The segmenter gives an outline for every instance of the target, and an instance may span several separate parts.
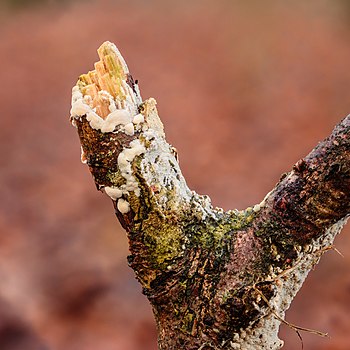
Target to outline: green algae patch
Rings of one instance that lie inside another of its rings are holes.
[[[153,213],[149,215],[147,219],[143,220],[142,227],[144,244],[148,247],[150,254],[150,261],[154,267],[157,267],[161,269],[167,268],[168,263],[170,263],[181,256],[181,245],[183,241],[183,233],[180,227],[176,225],[173,221],[166,217],[162,217],[158,214],[153,212]]]

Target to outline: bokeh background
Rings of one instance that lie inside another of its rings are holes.
[[[0,350],[156,350],[156,333],[150,308],[125,260],[128,253],[126,236],[114,216],[111,202],[96,190],[87,168],[80,163],[80,147],[76,131],[68,123],[71,88],[80,74],[92,69],[97,47],[106,39],[115,42],[125,56],[134,78],[139,79],[143,98],[156,97],[168,139],[179,151],[180,164],[191,188],[211,196],[214,204],[226,208],[243,208],[259,202],[278,180],[280,175],[330,133],[334,125],[350,111],[350,6],[347,0],[273,1],[244,0],[110,1],[2,1],[0,7],[0,151]],[[309,277],[287,314],[287,320],[301,326],[329,332],[331,339],[303,333],[304,350],[348,350],[350,346],[350,231],[348,226],[336,240],[336,246],[345,257],[329,251]],[[280,331],[287,350],[300,350],[302,346],[298,336],[283,325]]]

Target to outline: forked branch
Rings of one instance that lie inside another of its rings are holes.
[[[283,175],[280,181],[261,203],[243,211],[232,210],[225,212],[221,209],[212,207],[209,197],[199,195],[189,189],[180,170],[175,149],[166,142],[162,123],[159,119],[154,98],[142,101],[138,86],[133,80],[121,55],[113,43],[106,42],[98,50],[100,61],[95,64],[95,70],[81,76],[73,89],[71,121],[77,128],[82,147],[82,161],[88,165],[98,189],[106,193],[114,203],[116,214],[128,235],[131,253],[128,260],[152,305],[158,328],[159,349],[279,349],[283,344],[277,336],[279,326],[291,301],[301,286],[307,274],[332,243],[335,236],[345,223],[350,211],[350,116],[344,119],[326,140],[322,141],[310,154],[295,164],[290,173]]]

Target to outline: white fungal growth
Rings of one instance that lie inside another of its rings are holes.
[[[137,125],[144,122],[144,116],[140,113],[136,115],[135,115],[133,119],[133,123]]]
[[[127,110],[123,109],[119,109],[121,110],[115,110],[108,115],[105,121],[109,123],[109,124],[113,124],[114,126],[119,125],[125,125],[131,123],[131,117],[130,113]]]
[[[130,124],[132,125],[132,119],[131,115],[129,111],[125,109],[116,109],[115,105],[111,102],[108,109],[112,110],[110,114],[109,113],[105,119],[102,118],[88,105],[80,92],[74,91],[76,87],[74,87],[72,94],[72,107],[70,113],[72,118],[76,118],[77,119],[81,117],[86,116],[86,118],[89,122],[91,127],[96,130],[100,130],[104,133],[109,132],[113,132],[117,126],[124,126]],[[131,135],[131,128],[129,125],[128,129],[127,134]]]
[[[104,126],[105,120],[104,120],[94,111],[90,108],[90,110],[86,115],[86,119],[89,121],[90,125],[93,129],[100,130],[102,131],[102,129]]]
[[[119,155],[117,160],[118,164],[119,171],[126,181],[126,183],[119,187],[110,187],[106,186],[104,189],[106,194],[113,200],[118,200],[117,205],[118,210],[122,213],[127,213],[130,208],[129,203],[125,199],[121,198],[123,195],[127,195],[131,192],[134,192],[136,196],[140,196],[140,189],[137,181],[135,177],[132,172],[132,163],[135,157],[145,153],[146,149],[141,143],[139,139],[136,139],[129,143],[130,148],[125,148]]]
[[[82,147],[81,148],[81,161],[83,164],[87,164],[87,160],[86,156]]]
[[[130,144],[130,148],[125,148],[119,155],[117,160],[120,173],[126,180],[126,184],[122,186],[123,192],[127,193],[131,191],[135,192],[136,196],[140,196],[140,190],[138,186],[138,182],[132,173],[132,169],[131,164],[135,157],[145,153],[145,147],[141,143],[139,139],[134,139]]]
[[[115,111],[117,108],[114,100],[112,100],[114,99],[110,100],[110,104],[108,108],[111,113]]]
[[[130,210],[130,203],[129,205],[128,201],[125,200],[121,198],[119,200],[118,198],[117,206],[118,210],[123,214],[128,213]]]
[[[252,208],[254,212],[257,212],[261,210],[265,205],[267,200],[270,196],[273,191],[273,190],[269,192],[259,204],[254,205],[254,207]]]
[[[108,110],[112,113],[113,112],[117,109],[116,104],[116,102],[113,97],[109,92],[104,90],[99,90],[98,93],[99,97],[103,100],[105,100],[109,102]],[[91,96],[85,94],[84,99],[88,99],[87,102],[92,102],[92,100]]]
[[[124,132],[130,136],[134,135],[133,116],[139,115],[138,106],[143,102],[137,84],[130,85],[128,81],[129,77],[129,70],[123,57],[117,48],[113,43],[107,41],[101,45],[98,51],[100,61],[95,64],[95,71],[89,73],[88,86],[84,78],[79,79],[78,84],[72,88],[72,101],[71,116],[72,124],[76,126],[75,119],[80,119],[85,116],[91,127],[104,133],[111,132]],[[140,121],[134,124],[137,126],[144,119],[141,115],[135,119]],[[114,90],[117,92],[115,97],[110,92]],[[111,70],[110,58],[113,62],[112,66],[115,67]],[[105,67],[101,70],[96,67],[99,66]],[[95,74],[95,78],[91,79],[91,74]],[[105,69],[110,75],[104,74]],[[91,81],[96,82],[97,78],[98,83],[91,83]],[[104,115],[99,115],[101,110]]]
[[[123,109],[120,110],[116,109],[116,110],[110,113],[106,118],[101,126],[100,130],[105,133],[106,132],[113,132],[118,125],[126,125],[130,123],[131,121],[131,116],[129,112],[127,110]],[[90,124],[91,126],[91,121]]]
[[[72,98],[71,103],[72,105],[77,101],[83,98],[83,96],[78,86],[74,86],[72,89]]]
[[[86,115],[92,111],[91,107],[84,102],[83,98],[79,99],[73,103],[72,104],[71,110],[70,113],[72,117]]]
[[[126,99],[123,103],[117,99],[116,100],[106,91],[102,90],[98,92],[101,98],[102,98],[110,102],[108,108],[110,112],[104,119],[96,113],[96,109],[92,108],[90,95],[83,95],[78,86],[74,86],[72,90],[72,106],[70,112],[72,119],[72,124],[75,124],[74,119],[78,119],[85,116],[92,128],[96,130],[99,130],[104,133],[114,132],[118,126],[119,130],[131,136],[134,134],[133,117],[131,116],[137,113],[136,101],[130,95],[131,92],[127,91]],[[125,91],[131,88],[126,83],[121,86]]]
[[[105,187],[104,189],[106,194],[112,199],[115,200],[121,197],[123,193],[124,192],[120,189],[116,187]]]
[[[124,126],[124,130],[126,134],[131,136],[134,135],[134,127],[133,123],[129,123]]]

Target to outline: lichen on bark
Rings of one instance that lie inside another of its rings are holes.
[[[231,210],[226,212],[212,206],[209,197],[199,195],[189,189],[181,172],[174,148],[166,142],[163,125],[159,118],[154,98],[142,101],[137,83],[132,79],[125,62],[116,46],[106,41],[98,51],[100,59],[95,65],[95,70],[81,76],[73,89],[71,121],[77,128],[82,147],[82,159],[88,166],[94,178],[98,190],[105,192],[113,201],[116,214],[128,235],[130,250],[128,260],[152,306],[157,324],[159,349],[279,349],[284,343],[278,339],[278,329],[286,311],[310,270],[331,246],[334,238],[344,225],[349,215],[350,162],[349,141],[350,117],[346,118],[337,126],[329,137],[318,145],[310,154],[295,164],[291,172],[282,176],[279,182],[261,203],[243,211]]]

